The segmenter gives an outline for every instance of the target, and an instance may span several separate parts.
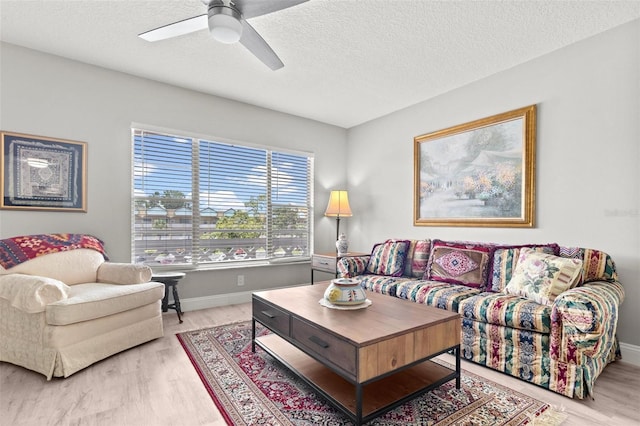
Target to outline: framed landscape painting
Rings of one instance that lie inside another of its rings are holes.
[[[536,105],[526,107],[423,135],[414,138],[414,226],[530,227],[534,227]]]
[[[87,160],[86,143],[74,141],[7,132],[0,132],[1,141],[0,162],[0,208],[7,209],[38,210],[53,210],[83,212],[87,212],[86,189],[86,168]]]

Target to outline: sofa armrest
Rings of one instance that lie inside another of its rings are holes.
[[[624,290],[621,284],[615,281],[593,281],[567,291],[559,295],[554,302],[551,315],[551,335],[550,346],[551,358],[563,362],[575,364],[583,364],[582,356],[594,358],[610,356],[611,350],[616,346],[616,335],[619,307],[624,299]]]
[[[97,282],[101,283],[120,284],[136,284],[149,282],[152,277],[152,271],[150,267],[146,265],[138,264],[125,263],[105,262],[100,265],[97,272]]]
[[[344,278],[352,278],[356,276],[364,274],[367,265],[370,257],[370,255],[366,255],[362,256],[354,256],[344,257],[340,258],[337,264],[337,269],[340,276]]]
[[[56,302],[67,298],[69,287],[64,283],[53,278],[31,275],[19,274],[15,274],[0,275],[0,297],[10,302],[13,307],[27,313],[36,313],[43,312],[48,304]]]

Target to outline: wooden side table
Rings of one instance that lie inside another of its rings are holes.
[[[314,271],[319,271],[333,274],[337,278],[338,274],[337,265],[338,260],[343,257],[352,257],[368,255],[370,253],[354,252],[350,252],[345,255],[338,256],[336,252],[332,252],[330,253],[316,253],[312,255],[311,270],[311,283],[313,286],[314,280]]]
[[[178,281],[184,277],[186,273],[178,272],[168,272],[166,273],[153,273],[152,280],[163,283],[165,286],[165,292],[162,304],[162,311],[167,312],[169,308],[176,310],[179,319],[179,323],[183,323],[182,314],[179,297],[177,289]],[[172,291],[174,303],[168,304],[169,290]]]

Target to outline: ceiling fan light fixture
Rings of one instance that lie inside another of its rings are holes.
[[[223,43],[230,44],[238,42],[241,38],[242,32],[241,14],[233,8],[228,6],[217,6],[209,8],[208,19],[208,23],[210,32],[214,39]]]

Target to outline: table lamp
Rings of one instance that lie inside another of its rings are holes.
[[[340,235],[339,229],[340,217],[351,217],[352,215],[348,199],[348,194],[346,190],[332,190],[330,194],[330,198],[325,212],[325,216],[330,217],[335,217],[337,222],[336,241],[339,241]]]

